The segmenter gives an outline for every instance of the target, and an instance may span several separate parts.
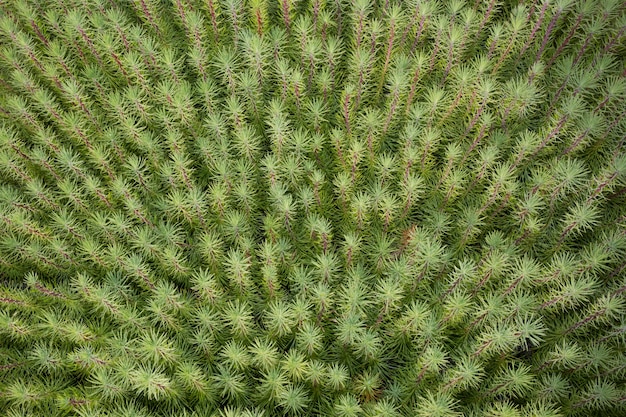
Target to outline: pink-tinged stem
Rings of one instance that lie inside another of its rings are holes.
[[[411,83],[411,87],[406,102],[407,100],[406,107],[406,114],[408,114],[410,110],[411,105],[415,95],[417,87],[417,81],[419,80],[420,74],[421,73],[420,68],[417,68],[415,72]]]
[[[544,35],[540,48],[536,55],[535,60],[535,62],[537,62],[541,56],[545,48],[558,19],[562,13],[562,10],[559,10],[553,17],[550,21],[547,29],[545,34]]]
[[[417,33],[414,39],[413,44],[411,48],[411,53],[414,53],[424,28],[425,23],[426,19],[426,16],[423,16],[420,21],[420,22]]]
[[[574,140],[571,145],[562,152],[562,155],[566,155],[579,145],[582,140],[588,135],[589,131],[589,129],[587,129]]]
[[[319,0],[316,0],[313,5],[313,26],[316,27],[317,27],[317,23],[319,12],[320,4]]]
[[[384,82],[386,73],[388,69],[389,64],[393,46],[395,31],[395,23],[391,22],[390,32],[387,47],[385,61],[381,77],[381,89]]]
[[[590,195],[586,201],[588,203],[590,202],[602,192],[604,188],[605,188],[617,177],[617,173],[615,171],[613,174],[601,182],[594,190],[591,195]]]
[[[283,16],[284,22],[288,32],[289,30],[290,32],[290,24],[289,7],[288,0],[283,0],[281,6],[282,6]]]
[[[481,354],[493,343],[493,340],[487,340],[471,355],[474,357],[478,356]]]
[[[568,119],[568,117],[567,116],[563,116],[560,120],[557,125],[540,144],[538,148],[531,154],[531,158],[535,156],[547,145],[550,140],[558,134],[565,123]]]
[[[585,39],[585,40],[578,53],[572,65],[576,65],[580,59],[581,59],[589,44],[594,35],[593,33],[589,33]]]
[[[141,5],[143,13],[147,20],[153,27],[158,36],[161,37],[161,34],[158,26],[154,21],[150,12],[144,0],[140,0]]]
[[[9,298],[0,298],[0,303],[15,304],[22,305],[26,304],[23,301]],[[0,366],[0,370],[4,370],[19,366],[19,364],[13,364],[11,365],[4,365]]]
[[[609,339],[613,337],[624,333],[626,328],[622,327],[621,328],[613,332],[612,332],[598,340],[599,343],[602,343]],[[623,398],[619,400],[623,402],[626,398],[626,397],[622,397]],[[613,373],[614,372],[609,372],[605,374]],[[623,368],[623,366],[618,368]]]
[[[436,38],[434,42],[435,46],[432,54],[430,63],[429,67],[429,71],[432,72],[436,61],[437,56],[439,52],[439,44],[441,36],[441,30],[439,30],[437,34]]]
[[[502,200],[502,201],[498,207],[496,209],[491,215],[492,218],[499,214],[502,209],[503,209],[510,199],[511,197],[511,193],[509,192],[507,192]]]
[[[479,214],[481,214],[484,212],[496,201],[498,193],[500,189],[501,185],[500,183],[497,183],[489,199],[479,210]]]
[[[457,106],[460,100],[464,93],[462,89],[460,89],[455,98],[453,102],[449,107],[446,112],[442,117],[437,125],[441,126],[445,120],[446,119],[447,119]]]
[[[421,158],[420,163],[420,167],[422,172],[424,171],[425,165],[425,161],[427,156],[430,149],[430,145],[431,144],[427,143]]]
[[[496,74],[499,68],[507,57],[513,45],[515,39],[517,35],[517,32],[513,32],[511,36],[511,38],[507,46],[494,66],[492,71],[492,75]]]
[[[486,170],[486,165],[484,162],[481,166],[480,170],[477,175],[473,179],[471,184],[466,188],[465,193],[464,195],[468,195],[473,189],[478,182],[478,181],[482,180],[483,177]]]
[[[626,110],[619,115],[614,119],[605,131],[604,134],[600,140],[600,142],[603,142],[608,134],[613,131],[613,130],[621,120],[625,115],[626,117]],[[618,147],[616,150],[619,150],[619,145]],[[623,140],[622,143],[620,144],[623,144]]]
[[[370,52],[373,56],[375,54],[377,45],[376,40],[376,34],[374,33],[372,33],[370,41]]]
[[[214,3],[213,5],[213,0],[207,0],[208,7],[211,20],[211,23],[215,37],[216,42],[220,41],[219,40],[219,37],[218,30],[216,13]]]
[[[605,107],[611,97],[608,96],[604,98],[602,102],[597,105],[597,106],[593,111],[593,113],[596,113]]]
[[[257,32],[260,37],[263,33],[262,29],[263,27],[263,20],[262,18],[260,9],[257,9],[255,14],[257,27]]]
[[[356,48],[357,50],[360,46],[362,40],[363,24],[363,16],[360,15],[358,25],[356,37]]]
[[[506,120],[508,117],[512,108],[512,104],[505,109],[502,119],[501,124],[501,128],[504,129],[505,129],[506,125]]]
[[[426,373],[428,369],[425,366],[420,372],[417,378],[416,383],[417,384],[419,384],[422,380],[424,378],[425,374]]]
[[[493,11],[495,3],[495,0],[492,0],[489,5],[486,11],[483,19],[480,24],[478,32],[481,32],[490,17],[490,16]]]
[[[472,292],[472,296],[475,296],[478,291],[489,279],[490,278],[493,271],[491,270],[489,270],[482,278],[478,284],[476,286]]]
[[[180,0],[176,0],[176,4],[178,9],[180,15],[184,26],[186,23],[186,18],[183,5],[182,4]],[[186,26],[185,25],[185,30],[187,30]]]
[[[417,17],[417,11],[412,15],[410,23],[406,26],[406,27],[402,35],[401,40],[401,45],[404,45],[405,42],[409,32],[414,25],[416,21]]]
[[[551,101],[549,108],[547,112],[546,118],[549,118],[551,115],[554,107],[560,97],[560,96],[565,88],[570,78],[570,75],[567,75],[567,76],[555,94],[554,98]]]
[[[616,297],[617,296],[621,295],[622,293],[626,292],[626,285],[624,285],[620,287],[615,291],[614,291],[612,295]],[[617,271],[617,273],[621,272],[622,271],[626,268],[626,264],[622,264]]]
[[[607,53],[621,37],[624,33],[626,31],[626,27],[622,27],[617,34],[613,37],[611,39],[604,48],[603,53]]]
[[[79,27],[78,30],[79,33],[83,39],[87,44],[90,51],[97,61],[100,66],[104,66],[103,65],[102,61],[99,55],[94,46],[92,41],[86,33],[83,28]]]
[[[539,306],[540,311],[541,310],[551,306],[561,301],[562,301],[563,297],[561,296],[557,296],[550,300],[545,302]]]
[[[606,312],[606,309],[601,309],[580,321],[575,324],[569,328],[568,328],[564,334],[565,335],[566,335],[574,331],[588,323],[594,320],[602,315]]]
[[[493,60],[493,55],[497,46],[498,40],[499,39],[495,39],[490,43],[487,55],[487,59],[491,60],[492,58]]]
[[[444,71],[443,77],[440,85],[444,85],[445,81],[446,80],[452,65],[454,64],[452,57],[453,53],[453,46],[454,45],[450,44],[447,59],[447,65]]]
[[[545,2],[540,12],[539,18],[532,30],[527,41],[524,45],[522,49],[519,54],[520,59],[524,55],[525,51],[529,48],[537,32],[541,26],[543,22],[548,5],[548,2]]]
[[[296,105],[299,110],[300,108],[300,89],[297,83],[294,86],[294,95],[296,99]]]
[[[342,9],[339,4],[337,4],[337,6],[336,19],[335,19],[337,27],[337,36],[340,38],[343,32],[343,20]],[[337,0],[336,0],[334,2],[339,3],[341,2]]]
[[[344,118],[347,132],[350,133],[350,128],[349,109],[350,95],[346,93],[346,97],[344,101],[343,106]]]
[[[411,207],[413,202],[410,194],[408,197],[407,195],[407,199],[405,203],[401,217],[402,218],[406,217]]]
[[[48,40],[45,37],[42,33],[39,27],[35,21],[33,20],[30,21],[31,26],[35,32],[35,33],[40,40],[45,46],[49,46]]]
[[[471,131],[477,122],[484,109],[486,103],[482,103],[478,110],[472,119],[464,134],[464,138]]]
[[[547,64],[547,67],[551,67],[555,61],[569,43],[574,35],[576,31],[582,20],[583,16],[579,15],[577,19],[567,36],[559,46],[550,59]]]
[[[523,276],[519,276],[521,277],[516,278],[514,282],[507,288],[503,294],[505,297],[509,294],[517,287],[524,277]]]
[[[463,166],[463,164],[467,158],[478,145],[484,136],[485,135],[487,126],[483,125],[480,130],[479,133],[476,138],[470,146],[470,147],[464,155],[459,165]]]
[[[386,133],[392,119],[395,113],[396,108],[399,97],[398,93],[396,92],[393,99],[391,104],[389,113],[386,120],[385,119],[385,124],[383,129],[383,133]]]

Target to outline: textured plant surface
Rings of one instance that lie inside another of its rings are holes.
[[[0,411],[3,416],[220,417],[251,416],[626,416],[626,68],[626,4],[617,0],[451,1],[285,0],[0,0]]]

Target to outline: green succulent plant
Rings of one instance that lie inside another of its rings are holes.
[[[626,414],[626,4],[616,0],[451,1],[429,0],[0,0],[0,414],[8,416],[148,417],[377,416],[622,416]]]

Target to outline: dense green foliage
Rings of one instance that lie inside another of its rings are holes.
[[[393,0],[0,0],[0,413],[4,416],[208,417],[320,415],[327,416],[626,416],[626,66],[626,4],[618,0],[451,1]]]

